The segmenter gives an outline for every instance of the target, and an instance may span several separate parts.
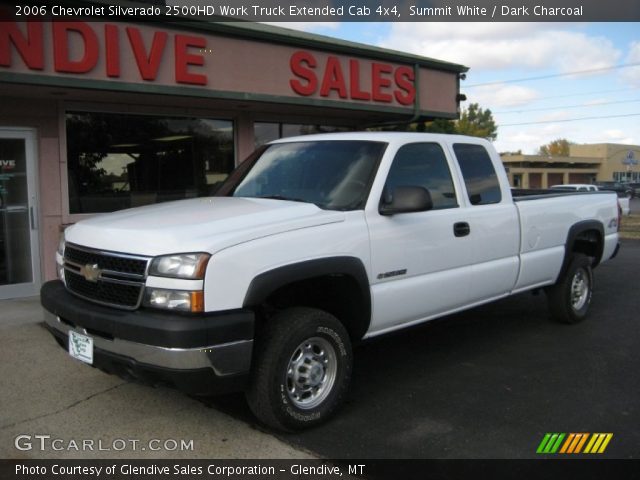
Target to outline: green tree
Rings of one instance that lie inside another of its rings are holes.
[[[483,109],[476,103],[471,103],[467,109],[463,110],[459,120],[436,119],[434,120],[408,124],[402,123],[367,128],[371,131],[396,131],[437,133],[466,135],[485,138],[489,140],[495,140],[497,137],[497,127],[490,109]]]
[[[485,138],[489,140],[495,140],[497,137],[497,127],[490,109],[483,109],[476,103],[472,103],[465,109],[462,112],[459,120],[455,122],[455,129],[458,134]]]
[[[436,120],[419,123],[416,126],[416,131],[421,132],[438,133],[453,134],[457,133],[456,128],[455,122],[450,120],[442,119],[436,119]]]
[[[539,149],[539,155],[548,156],[569,156],[570,145],[573,144],[566,139],[561,138],[552,141],[546,145],[542,145]]]

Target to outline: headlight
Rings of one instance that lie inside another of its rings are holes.
[[[205,253],[191,253],[187,254],[178,254],[155,257],[151,264],[149,274],[153,276],[157,276],[177,278],[194,279],[203,279],[205,274],[206,268],[210,255]]]
[[[150,307],[177,311],[192,312],[200,312],[204,311],[204,300],[203,291],[190,291],[150,288],[148,287],[145,292],[144,305]]]

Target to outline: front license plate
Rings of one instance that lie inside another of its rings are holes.
[[[88,336],[80,334],[74,331],[69,331],[69,342],[68,349],[70,356],[86,363],[91,364],[93,363],[93,339]]]

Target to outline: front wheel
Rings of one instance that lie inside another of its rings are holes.
[[[297,307],[284,310],[268,320],[257,343],[251,382],[246,395],[250,408],[263,423],[276,429],[292,431],[311,427],[326,421],[334,412],[343,400],[349,385],[352,367],[352,355],[350,339],[345,328],[335,317],[324,311],[310,308]]]
[[[593,275],[590,258],[582,254],[574,254],[566,270],[554,285],[547,290],[547,294],[550,311],[552,318],[562,323],[572,324],[580,322],[586,318],[591,301],[593,289]]]

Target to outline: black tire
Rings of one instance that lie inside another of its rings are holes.
[[[593,275],[590,258],[583,254],[573,254],[566,270],[554,285],[547,290],[548,303],[552,319],[562,323],[573,324],[580,322],[586,318],[591,301],[593,289]]]
[[[332,415],[343,401],[350,382],[353,361],[351,343],[346,329],[335,317],[324,311],[305,307],[295,307],[280,312],[268,320],[257,341],[253,364],[252,376],[246,396],[250,408],[260,421],[273,428],[286,431],[293,431],[312,427],[324,422]]]

